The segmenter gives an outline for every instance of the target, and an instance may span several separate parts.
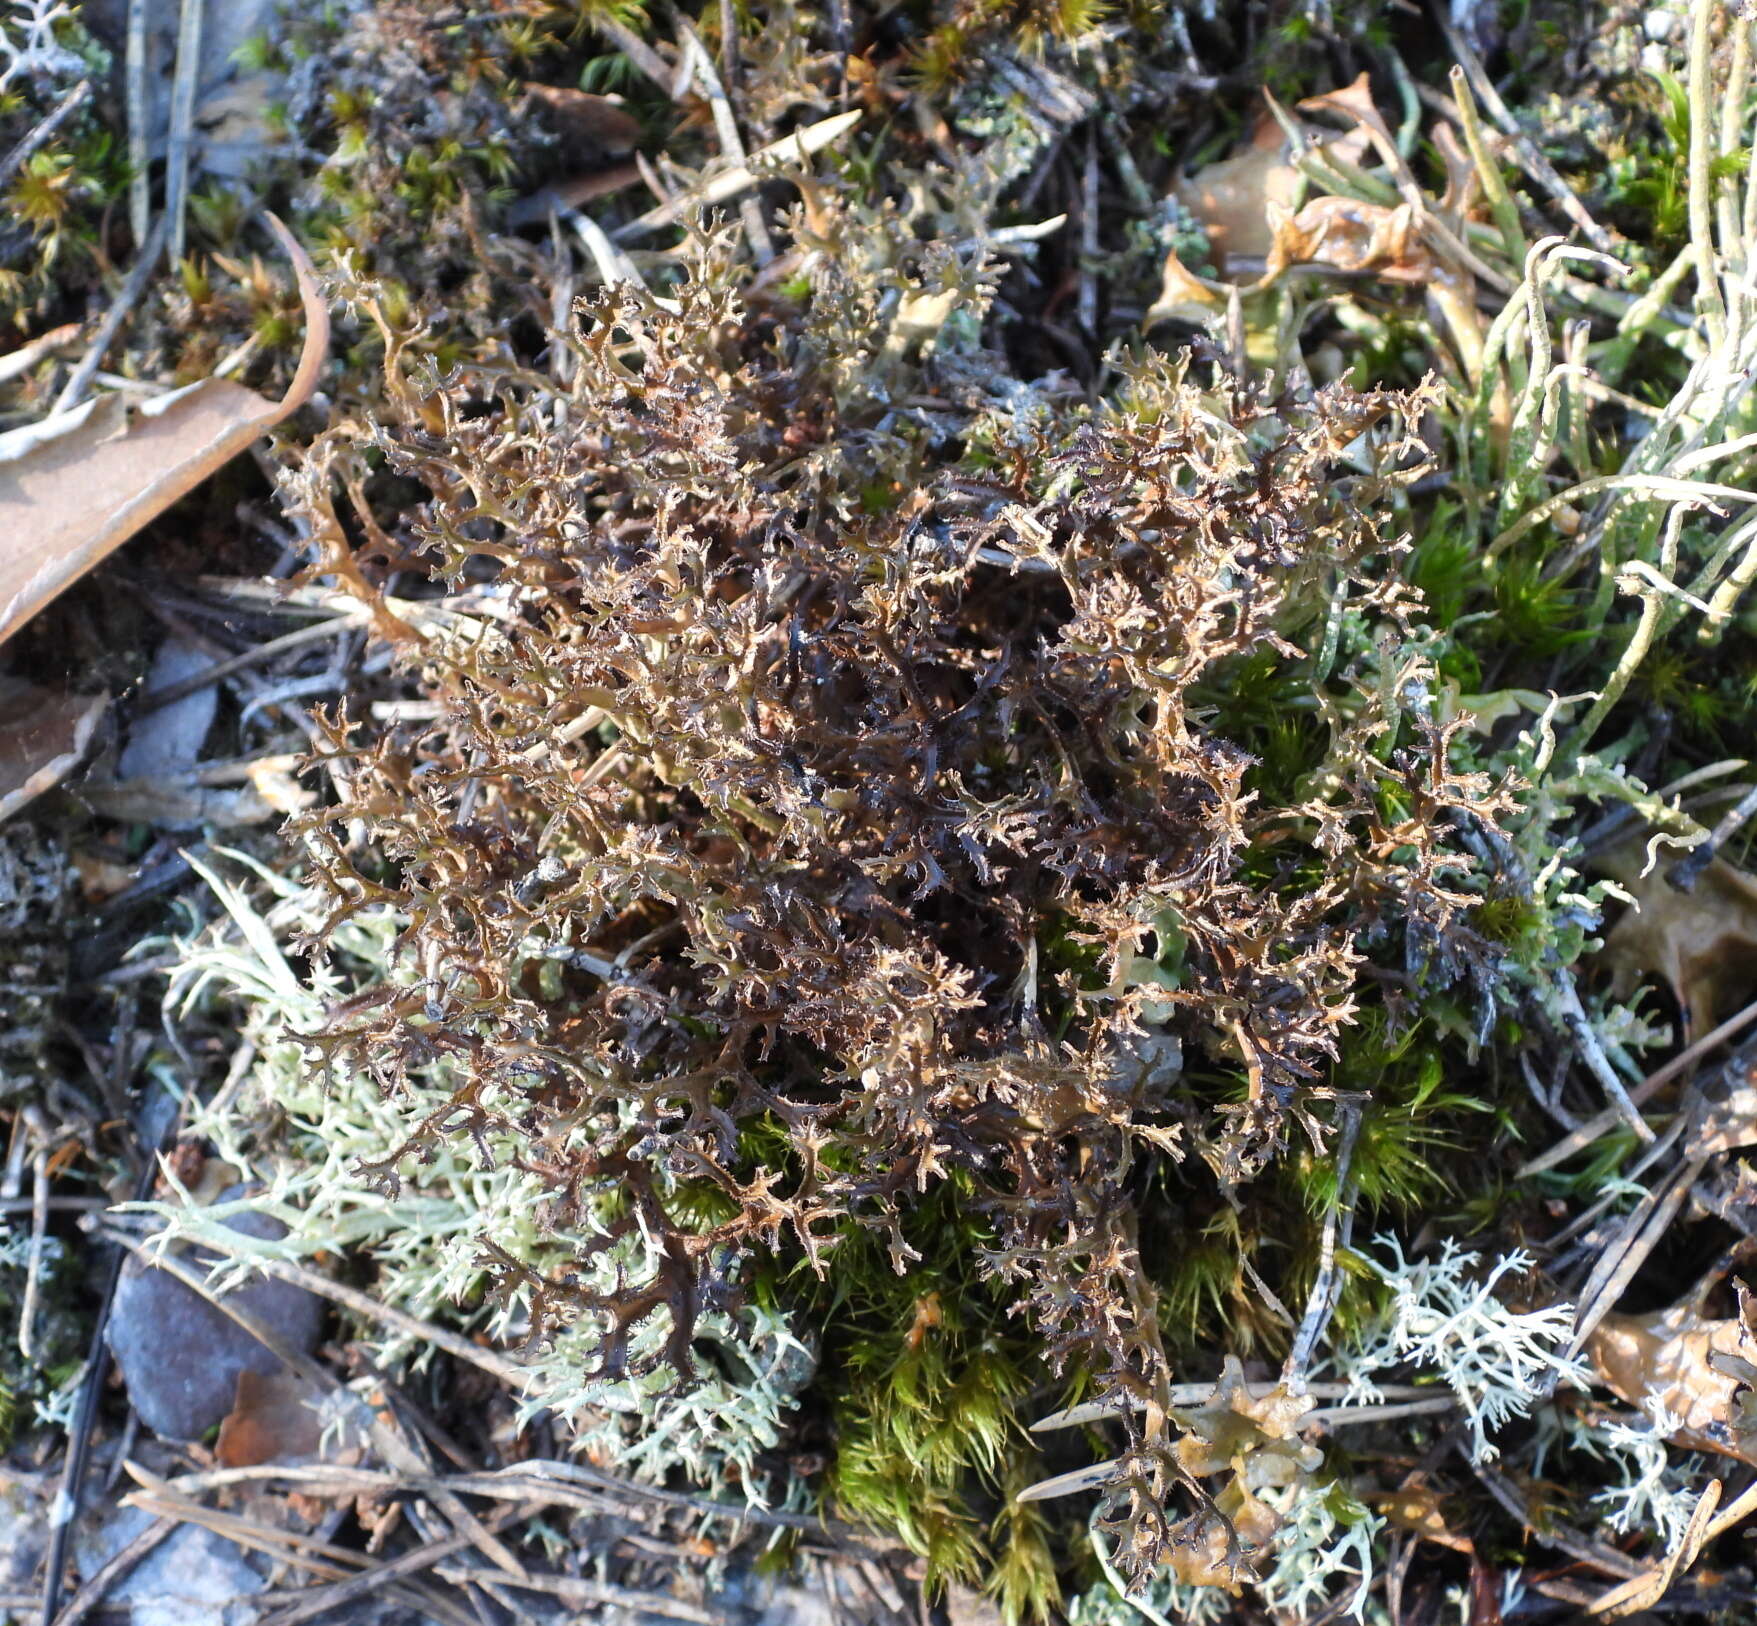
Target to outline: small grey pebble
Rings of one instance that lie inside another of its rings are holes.
[[[163,1439],[195,1441],[217,1426],[233,1408],[238,1375],[247,1368],[267,1376],[281,1370],[281,1362],[270,1350],[206,1300],[169,1274],[131,1256],[123,1268],[106,1336],[132,1403],[144,1423]],[[257,1278],[234,1290],[228,1300],[297,1352],[309,1354],[319,1341],[325,1308],[323,1300],[309,1291],[271,1278]],[[268,1215],[245,1213],[227,1221],[231,1229],[270,1241],[285,1234],[285,1227]],[[194,1248],[179,1256],[186,1265],[204,1272],[213,1264],[213,1255]],[[220,1196],[229,1202],[242,1193],[235,1187]]]

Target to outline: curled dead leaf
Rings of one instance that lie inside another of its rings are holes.
[[[1262,286],[1267,286],[1293,267],[1310,264],[1348,274],[1371,274],[1382,280],[1412,285],[1426,284],[1434,272],[1433,258],[1421,240],[1413,212],[1406,204],[1391,208],[1335,196],[1314,199],[1295,215],[1271,205],[1273,240]]]
[[[1639,1408],[1661,1407],[1679,1425],[1668,1437],[1679,1446],[1718,1453],[1757,1465],[1757,1397],[1751,1390],[1757,1371],[1750,1358],[1757,1350],[1740,1319],[1705,1319],[1693,1305],[1685,1304],[1645,1315],[1606,1314],[1585,1347],[1602,1383],[1626,1403]]]
[[[0,562],[0,644],[76,579],[303,403],[313,391],[327,354],[329,318],[309,259],[281,222],[267,217],[293,263],[307,325],[299,366],[285,396],[274,402],[232,381],[213,377],[132,406],[121,394],[102,395],[67,413],[0,435],[0,531],[9,541]]]
[[[107,695],[76,696],[56,694],[18,678],[0,678],[0,821],[8,818],[34,798],[59,782],[79,762],[108,703]]]

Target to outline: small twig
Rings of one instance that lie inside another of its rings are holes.
[[[5,187],[20,168],[89,97],[91,92],[91,81],[82,79],[59,101],[55,107],[0,160],[0,188]]]
[[[682,39],[685,61],[693,66],[693,79],[709,102],[717,136],[726,158],[739,167],[746,163],[746,154],[732,106],[709,54],[687,19],[678,13],[676,27]],[[756,261],[760,266],[767,265],[775,259],[775,249],[757,198],[748,195],[740,201],[741,218]]]
[[[38,1304],[47,1231],[49,1195],[49,1147],[40,1143],[33,1160],[32,1230],[28,1256],[26,1281],[20,1313],[18,1343],[21,1355],[27,1363],[35,1361],[34,1330]]]
[[[202,1527],[241,1547],[257,1551],[330,1581],[348,1579],[371,1560],[367,1554],[308,1535],[206,1507],[181,1495],[177,1487],[185,1481],[169,1482],[160,1479],[134,1461],[124,1463],[128,1472],[143,1488],[123,1498],[124,1505]],[[417,1581],[392,1582],[397,1598],[449,1626],[480,1626],[435,1589]],[[403,1487],[393,1484],[384,1494],[394,1494]]]
[[[54,328],[17,348],[0,356],[0,383],[8,382],[28,371],[44,358],[76,340],[81,330],[79,323],[69,323]]]
[[[1078,277],[1077,313],[1080,327],[1088,336],[1097,337],[1097,266],[1100,247],[1099,224],[1099,175],[1096,128],[1090,122],[1087,127],[1082,172],[1081,201],[1081,235]]]
[[[421,1472],[427,1465],[395,1429],[316,1362],[295,1349],[232,1298],[214,1292],[199,1274],[167,1254],[153,1254],[142,1242],[120,1231],[110,1233],[146,1264],[173,1277],[243,1329],[279,1359],[285,1367],[325,1391],[354,1402],[358,1423],[382,1457],[404,1472]],[[522,1579],[525,1570],[514,1554],[494,1537],[448,1488],[433,1492],[434,1506],[463,1530],[466,1542],[478,1546],[505,1574]]]
[[[1641,1140],[1651,1143],[1656,1137],[1632,1101],[1623,1082],[1608,1059],[1582,1006],[1571,974],[1564,968],[1555,973],[1554,984],[1558,997],[1558,1009],[1585,1062],[1622,1118]]]
[[[531,1374],[517,1363],[430,1322],[426,1322],[296,1264],[252,1251],[249,1239],[239,1235],[233,1244],[223,1235],[209,1235],[205,1230],[199,1239],[199,1246],[250,1261],[253,1269],[326,1298],[350,1310],[466,1362],[522,1390]],[[139,1237],[119,1227],[105,1226],[102,1231],[127,1247],[137,1248],[141,1245]],[[135,1205],[125,1205],[119,1212],[131,1212]]]
[[[641,73],[670,95],[673,73],[658,52],[631,29],[612,15],[607,8],[597,8],[591,15],[592,27],[612,40]]]
[[[363,610],[342,613],[329,621],[303,627],[264,642],[239,654],[217,662],[182,680],[145,693],[135,703],[135,716],[162,708],[234,674],[294,649],[335,636],[351,627],[370,625],[370,616]]]
[[[1352,1155],[1362,1119],[1358,1102],[1344,1099],[1338,1103],[1341,1121],[1336,1157],[1337,1198],[1326,1215],[1321,1238],[1319,1264],[1301,1325],[1283,1369],[1283,1381],[1295,1392],[1303,1392],[1303,1377],[1333,1312],[1340,1284],[1335,1269],[1338,1217],[1352,1210],[1354,1191],[1349,1179]]]
[[[75,1626],[101,1602],[109,1588],[180,1527],[174,1518],[165,1516],[157,1519],[121,1550],[114,1555],[82,1586],[55,1620],[55,1626]]]
[[[1712,1478],[1696,1503],[1685,1530],[1675,1546],[1654,1568],[1610,1590],[1587,1607],[1587,1615],[1618,1619],[1647,1610],[1659,1602],[1680,1574],[1693,1564],[1708,1541],[1723,1487],[1722,1480]]]
[[[144,241],[150,225],[149,110],[147,67],[147,28],[149,0],[128,0],[125,54],[125,88],[128,152],[130,171],[130,224],[136,244]]]
[[[1679,1165],[1666,1180],[1647,1193],[1640,1204],[1626,1217],[1616,1238],[1606,1247],[1583,1288],[1572,1337],[1561,1358],[1569,1361],[1579,1354],[1602,1319],[1608,1313],[1671,1225],[1708,1158],[1699,1156]],[[1553,1386],[1556,1375],[1552,1372],[1545,1386]]]
[[[1657,1069],[1630,1092],[1629,1100],[1637,1106],[1647,1101],[1709,1052],[1757,1020],[1757,1001],[1751,1003]],[[1588,1147],[1622,1121],[1622,1113],[1613,1107],[1585,1122],[1546,1151],[1527,1161],[1517,1170],[1517,1178],[1523,1180],[1554,1167]],[[1728,1063],[1728,1069],[1742,1068],[1749,1073],[1749,1062],[1741,1055]]]
[[[840,139],[860,122],[862,115],[857,111],[835,115],[794,132],[756,151],[747,162],[703,179],[678,196],[630,221],[611,235],[619,242],[674,223],[691,208],[706,208],[739,195],[765,178],[754,167],[762,162],[800,162]]]
[[[41,1626],[53,1626],[59,1606],[68,1546],[79,1505],[96,1419],[98,1402],[109,1370],[109,1352],[106,1335],[126,1252],[117,1247],[110,1262],[92,1332],[86,1366],[74,1412],[60,1484],[51,1510],[49,1546],[44,1569],[44,1587],[40,1616]],[[157,1146],[141,1147],[145,1154],[136,1186],[136,1201],[149,1196],[156,1173]],[[180,1111],[163,1127],[161,1142],[174,1132]]]
[[[1489,1463],[1476,1461],[1461,1433],[1451,1444],[1483,1486],[1517,1523],[1543,1543],[1567,1554],[1601,1573],[1627,1579],[1643,1574],[1643,1566],[1615,1549],[1594,1541],[1552,1516],[1537,1521],[1515,1485],[1499,1470]]]
[[[91,345],[75,369],[54,405],[51,416],[67,412],[80,404],[107,351],[149,282],[166,235],[167,219],[162,215],[149,234],[115,301],[107,312]]]
[[[1721,351],[1725,343],[1727,313],[1720,284],[1718,259],[1713,234],[1713,208],[1712,163],[1715,155],[1712,117],[1717,98],[1710,67],[1714,45],[1711,26],[1721,9],[1720,0],[1695,0],[1689,59],[1688,111],[1690,119],[1687,198],[1691,242],[1694,247],[1698,306],[1703,312],[1710,354]]]
[[[445,1558],[470,1546],[474,1538],[464,1533],[425,1543],[394,1559],[382,1562],[359,1574],[327,1585],[309,1589],[300,1601],[267,1617],[260,1626],[292,1626],[433,1567]],[[492,1517],[488,1527],[494,1532],[534,1516],[539,1507],[516,1506]]]

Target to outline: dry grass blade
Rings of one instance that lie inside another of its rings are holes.
[[[1644,1103],[1700,1060],[1702,1056],[1757,1021],[1757,1002],[1753,1002],[1700,1038],[1629,1092],[1629,1098],[1636,1106]],[[1623,1117],[1616,1108],[1608,1108],[1569,1133],[1546,1151],[1524,1163],[1516,1173],[1522,1180],[1560,1165],[1611,1131]],[[1747,1048],[1726,1063],[1724,1079],[1748,1079],[1755,1059]]]
[[[706,179],[679,196],[639,216],[612,235],[619,240],[637,236],[676,222],[691,209],[704,208],[732,199],[757,184],[764,178],[756,166],[765,162],[799,162],[838,141],[861,121],[860,112],[847,112],[812,124],[758,150],[749,160]]]
[[[114,1232],[121,1243],[154,1268],[166,1271],[224,1313],[276,1355],[287,1368],[333,1394],[355,1401],[355,1420],[380,1455],[394,1468],[404,1473],[423,1473],[428,1466],[402,1436],[323,1367],[298,1353],[227,1298],[212,1292],[198,1274],[171,1258],[153,1254],[137,1240]],[[462,1528],[469,1543],[473,1543],[505,1574],[519,1580],[525,1577],[524,1565],[450,1490],[442,1486],[431,1493],[436,1510]]]
[[[153,398],[131,412],[120,395],[103,396],[74,411],[0,435],[0,527],[9,541],[0,565],[0,644],[75,580],[303,403],[313,391],[328,352],[328,313],[309,259],[278,220],[268,219],[294,264],[307,325],[299,366],[285,395],[275,403],[230,380],[212,379]]]
[[[470,1546],[473,1538],[466,1533],[426,1543],[396,1558],[377,1563],[361,1573],[309,1591],[301,1600],[265,1618],[261,1626],[292,1626],[436,1566],[442,1560]],[[506,1510],[491,1521],[489,1528],[496,1531],[533,1515],[538,1509],[529,1506]]]
[[[292,1565],[330,1581],[350,1579],[370,1560],[368,1554],[296,1532],[206,1507],[180,1495],[174,1487],[131,1460],[124,1467],[142,1488],[123,1498],[123,1504],[184,1523],[196,1524],[235,1544]],[[431,1589],[416,1582],[392,1578],[396,1597],[449,1626],[480,1626],[474,1618]]]

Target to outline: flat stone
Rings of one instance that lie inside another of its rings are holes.
[[[124,1266],[106,1336],[131,1400],[143,1423],[165,1440],[196,1441],[218,1426],[233,1408],[239,1374],[247,1369],[269,1377],[283,1370],[280,1358],[221,1311],[170,1274],[132,1255]],[[306,1290],[271,1278],[256,1278],[233,1290],[228,1300],[292,1349],[307,1355],[318,1345],[325,1311],[324,1300]],[[245,1214],[226,1221],[231,1229],[269,1241],[285,1234],[285,1227],[268,1215]],[[204,1273],[215,1261],[205,1250],[190,1249],[175,1256],[188,1267]],[[222,1194],[222,1201],[233,1200],[236,1190]]]
[[[269,1585],[237,1545],[199,1525],[186,1524],[171,1534],[106,1591],[103,1606],[108,1611],[127,1609],[129,1626],[255,1626],[263,1611],[250,1600]],[[83,1581],[152,1524],[153,1515],[124,1507],[76,1543],[76,1562]]]

